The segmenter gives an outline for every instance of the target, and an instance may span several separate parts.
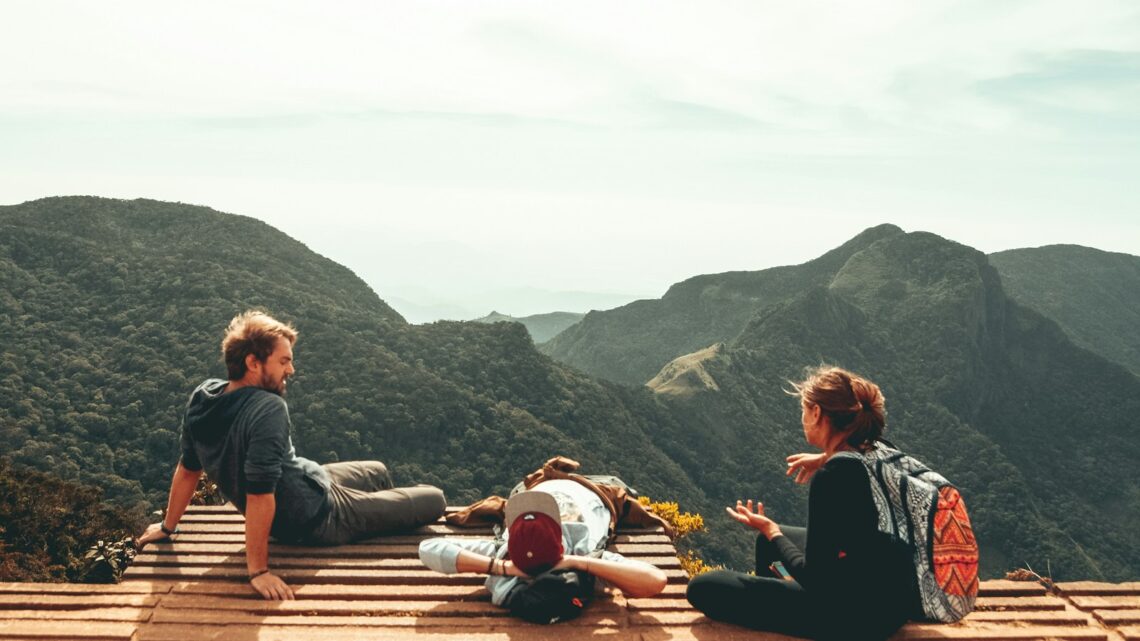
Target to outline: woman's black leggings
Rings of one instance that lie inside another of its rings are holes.
[[[814,612],[807,593],[797,582],[776,577],[768,567],[780,558],[776,548],[761,534],[756,541],[756,576],[725,570],[709,572],[696,577],[688,584],[687,597],[691,604],[710,618],[760,630],[766,630],[794,636],[814,638],[819,636],[819,613]],[[803,550],[806,545],[806,528],[781,526],[782,533]]]
[[[688,584],[687,597],[691,604],[710,618],[759,630],[771,631],[793,636],[827,640],[835,639],[868,641],[887,638],[906,622],[905,604],[882,603],[882,608],[865,609],[852,606],[855,602],[880,599],[891,600],[886,594],[851,595],[842,602],[823,602],[795,581],[777,578],[768,567],[781,558],[775,546],[761,534],[756,540],[756,576],[732,571],[715,571],[697,576]],[[782,532],[802,550],[806,548],[807,529],[780,525]],[[868,579],[867,590],[876,591],[873,579]]]

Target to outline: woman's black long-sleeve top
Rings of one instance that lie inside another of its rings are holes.
[[[871,495],[870,481],[866,467],[858,460],[841,457],[829,460],[814,476],[810,485],[806,550],[800,550],[788,537],[778,536],[772,540],[783,560],[784,565],[822,611],[835,613],[839,620],[852,616],[873,627],[880,625],[896,627],[908,619],[921,616],[912,552],[905,543],[894,541],[878,529],[878,513]]]

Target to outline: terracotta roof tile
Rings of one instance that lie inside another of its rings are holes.
[[[187,641],[191,639],[286,641],[421,639],[428,641],[529,641],[554,637],[554,629],[517,620],[490,604],[481,576],[473,574],[446,576],[424,569],[417,559],[418,542],[430,536],[488,537],[489,529],[457,529],[440,522],[409,533],[332,548],[271,545],[272,566],[295,588],[297,601],[269,602],[258,599],[245,582],[242,516],[225,506],[190,508],[175,542],[154,544],[136,558],[122,585],[0,584],[0,639],[109,639],[129,641]],[[1085,582],[1061,583],[1053,593],[1033,582],[983,581],[977,611],[960,623],[949,625],[909,623],[894,639],[1016,640],[1020,639],[1140,640],[1140,583],[1112,584]],[[671,580],[663,593],[651,599],[626,599],[619,593],[600,596],[581,618],[557,627],[556,636],[562,641],[620,639],[643,641],[752,641],[789,638],[712,622],[687,605],[684,596],[686,581],[670,541],[660,531],[622,530],[611,549],[660,566]]]

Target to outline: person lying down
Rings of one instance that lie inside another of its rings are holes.
[[[544,481],[509,498],[505,510],[505,530],[500,540],[433,538],[420,542],[419,556],[424,565],[435,571],[447,574],[471,572],[488,574],[485,587],[490,591],[492,604],[512,609],[512,614],[546,623],[573,617],[587,603],[595,580],[618,589],[627,597],[640,598],[655,596],[664,590],[667,580],[665,573],[651,564],[627,558],[604,549],[610,529],[610,512],[597,494],[577,481],[556,479]],[[551,590],[559,595],[566,594],[567,608],[547,605],[545,610],[533,604],[544,602]],[[543,590],[534,589],[531,584],[537,580],[543,583]]]

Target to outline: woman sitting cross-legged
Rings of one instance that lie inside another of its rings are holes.
[[[762,630],[818,639],[886,639],[909,619],[923,617],[912,548],[880,530],[878,513],[866,467],[859,456],[832,456],[844,451],[864,456],[882,446],[879,442],[885,426],[884,398],[877,384],[839,368],[819,367],[793,387],[801,402],[803,430],[808,443],[822,450],[821,454],[799,454],[788,457],[788,473],[802,483],[811,480],[807,528],[782,526],[767,516],[762,502],[739,501],[727,512],[738,522],[757,530],[755,575],[729,571],[710,572],[692,579],[686,592],[690,603],[711,618]],[[791,576],[779,577],[778,570],[785,570]]]

